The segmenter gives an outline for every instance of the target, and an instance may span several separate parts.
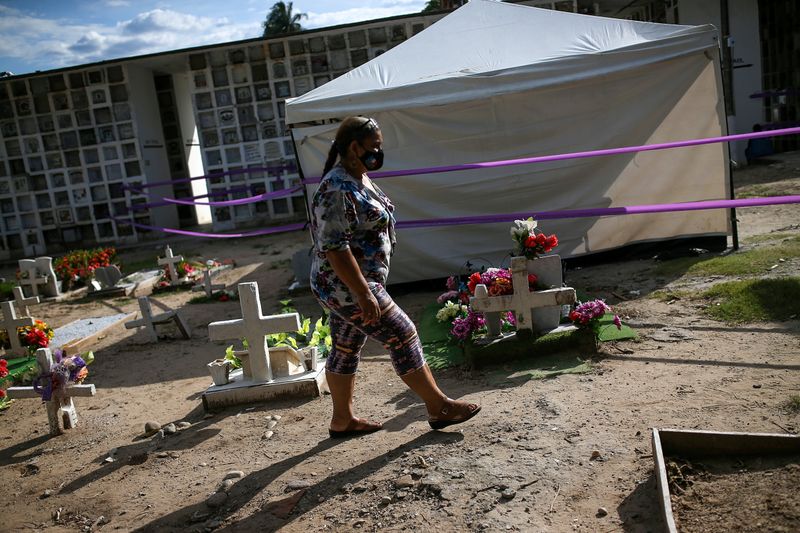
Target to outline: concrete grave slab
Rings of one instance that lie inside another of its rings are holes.
[[[106,334],[112,329],[135,315],[135,313],[121,313],[109,316],[88,318],[76,320],[54,330],[54,336],[50,342],[50,347],[59,348],[69,355],[75,355],[89,350],[94,343],[98,341],[100,337]]]

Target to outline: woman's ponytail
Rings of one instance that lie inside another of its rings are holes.
[[[335,140],[331,145],[326,161],[324,166],[323,175],[324,176],[332,169],[336,161],[338,155],[338,151]]]

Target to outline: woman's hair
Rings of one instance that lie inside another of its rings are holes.
[[[360,116],[347,117],[340,125],[337,131],[335,139],[330,148],[323,172],[323,176],[329,172],[336,162],[337,157],[344,158],[352,141],[361,141],[375,134],[380,129],[377,123],[374,119]]]

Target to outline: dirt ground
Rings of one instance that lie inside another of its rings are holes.
[[[165,340],[156,345],[139,344],[133,332],[118,327],[97,344],[88,381],[98,387],[95,398],[77,398],[80,426],[59,437],[49,438],[45,410],[37,400],[18,401],[0,416],[0,530],[93,531],[554,531],[661,531],[649,430],[654,427],[786,433],[800,430],[800,415],[782,407],[791,396],[800,394],[799,320],[730,326],[705,318],[699,304],[682,300],[669,303],[650,297],[654,289],[702,287],[719,278],[653,277],[654,260],[639,260],[568,271],[569,284],[604,296],[638,333],[640,340],[604,344],[589,373],[533,381],[504,366],[476,371],[454,370],[436,373],[440,386],[452,397],[482,403],[483,411],[473,421],[442,432],[429,431],[423,406],[393,373],[386,351],[376,343],[367,346],[356,385],[356,408],[359,415],[385,421],[385,431],[350,441],[331,441],[326,434],[331,410],[330,396],[231,408],[206,416],[199,395],[210,383],[204,364],[222,355],[227,344],[207,341],[207,323],[240,316],[237,302],[184,305],[194,294],[173,292],[154,299],[185,312],[193,331],[191,340]],[[231,286],[243,281],[258,281],[265,311],[276,311],[290,281],[289,258],[304,245],[296,233],[227,243],[171,240],[175,252],[236,260],[238,266],[215,279]],[[736,171],[737,188],[745,192],[757,186],[781,195],[800,191],[800,153],[782,155],[780,162]],[[760,245],[755,237],[777,231],[798,233],[800,205],[741,209],[738,213],[743,248]],[[34,315],[57,327],[80,317],[105,315],[137,308],[133,298],[37,305]],[[192,425],[160,440],[141,438],[146,421],[188,422]],[[438,295],[436,291],[401,294],[396,300],[414,316]],[[206,503],[230,471],[237,471],[224,499],[214,508]],[[799,274],[800,258],[789,258],[764,276]],[[320,316],[318,308],[308,293],[292,298],[304,315]],[[270,439],[264,439],[271,414],[281,416]],[[155,256],[157,249],[153,244],[141,252]]]

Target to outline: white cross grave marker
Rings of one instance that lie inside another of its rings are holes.
[[[32,326],[35,320],[31,317],[23,317],[17,318],[13,300],[0,303],[2,304],[3,320],[0,324],[0,328],[6,330],[9,340],[11,346],[9,352],[16,356],[23,356],[27,352],[26,348],[21,345],[17,331],[17,327]]]
[[[269,352],[266,339],[266,334],[295,331],[300,329],[299,314],[291,313],[269,316],[263,316],[257,283],[251,282],[238,284],[238,288],[242,318],[209,324],[209,340],[247,339],[248,345],[247,364],[243,364],[244,378],[254,381],[269,382],[273,381],[273,373],[270,365]],[[249,366],[249,376],[247,371]]]
[[[532,332],[534,328],[533,317],[533,310],[543,307],[557,306],[576,302],[575,289],[567,287],[538,291],[530,291],[528,280],[528,260],[524,257],[513,257],[511,262],[512,280],[514,291],[512,295],[494,296],[489,296],[486,286],[482,284],[477,285],[475,289],[475,296],[470,298],[470,305],[475,311],[485,313],[489,334],[495,336],[500,334],[500,318],[503,311],[511,310],[515,313],[517,331],[525,330]],[[534,260],[541,261],[545,258]]]
[[[153,342],[158,342],[158,337],[155,325],[167,323],[174,320],[178,328],[186,339],[191,338],[190,328],[181,315],[175,310],[169,309],[165,312],[159,315],[153,316],[151,304],[149,298],[144,296],[138,298],[138,301],[142,318],[124,323],[126,329],[132,329],[138,327],[144,327],[149,340]]]
[[[208,298],[211,298],[215,290],[225,289],[225,284],[212,284],[211,276],[211,272],[205,269],[203,282],[196,285],[191,290],[195,292],[204,290]]]
[[[23,275],[19,285],[29,287],[29,293],[33,296],[39,296],[39,291],[38,286],[47,282],[47,276],[39,276],[39,271],[37,265],[36,260],[32,259],[22,259],[18,261],[20,271]]]
[[[78,416],[73,401],[73,397],[87,397],[94,396],[96,392],[94,384],[76,384],[66,387],[63,394],[55,392],[49,401],[45,402],[51,435],[63,434],[63,430],[77,427]],[[37,363],[42,374],[48,374],[54,362],[50,350],[46,348],[39,348],[36,353]],[[11,387],[6,390],[9,399],[23,399],[40,398],[39,394],[31,387]]]
[[[176,265],[182,261],[183,261],[183,256],[174,256],[172,250],[168,244],[165,249],[165,258],[158,258],[158,265],[162,266],[166,264],[170,277],[170,285],[178,285],[179,283],[176,269]]]
[[[39,296],[34,296],[26,298],[24,295],[22,287],[17,286],[12,289],[14,297],[14,301],[21,311],[23,316],[30,316],[28,305],[38,304],[40,300]]]

